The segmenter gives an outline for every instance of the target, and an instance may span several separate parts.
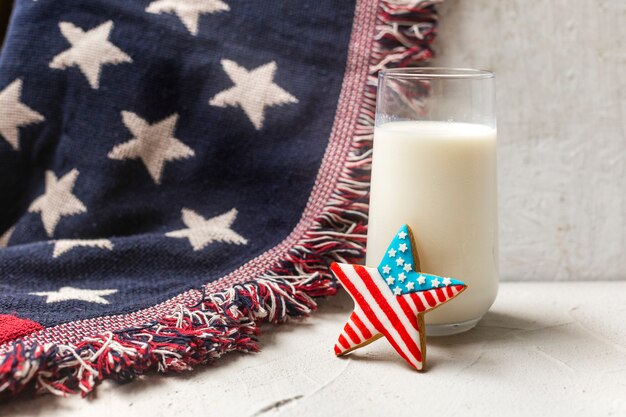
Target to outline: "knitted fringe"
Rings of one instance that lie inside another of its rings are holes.
[[[28,349],[18,340],[13,350],[0,365],[0,392],[13,395],[28,387],[39,393],[47,392],[62,395],[81,393],[85,395],[92,391],[98,383],[105,379],[112,379],[121,383],[129,382],[149,370],[164,372],[190,370],[194,365],[207,363],[233,350],[248,352],[258,350],[256,339],[259,321],[280,322],[291,316],[301,316],[310,313],[316,304],[307,293],[327,294],[334,291],[329,281],[320,280],[317,274],[309,277],[277,280],[261,279],[235,286],[222,292],[206,295],[199,304],[187,307],[180,305],[170,314],[157,321],[138,328],[106,333],[85,339],[76,345],[49,344],[45,346],[35,343]]]
[[[429,45],[434,39],[437,16],[433,6],[436,1],[418,1],[406,5],[382,1],[377,12],[376,34],[363,101],[346,165],[340,175],[336,189],[313,225],[280,264],[256,279],[216,293],[204,294],[200,302],[192,306],[180,305],[170,314],[142,327],[106,333],[87,338],[76,344],[40,344],[36,342],[29,346],[17,340],[11,351],[0,358],[0,398],[7,398],[22,393],[50,393],[60,395],[77,394],[88,395],[104,378],[127,383],[149,371],[165,372],[189,370],[195,365],[208,363],[231,351],[249,352],[258,350],[257,338],[260,322],[281,322],[290,317],[305,317],[317,307],[312,297],[332,295],[337,291],[337,284],[327,268],[331,262],[357,262],[363,257],[365,250],[371,156],[378,71],[383,68],[419,65],[434,55]]]

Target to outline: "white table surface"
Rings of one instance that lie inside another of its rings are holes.
[[[0,406],[0,415],[45,416],[254,416],[439,416],[626,416],[626,282],[562,283],[503,283],[496,303],[475,329],[462,335],[428,339],[428,372],[419,374],[409,368],[383,338],[341,360],[332,354],[333,343],[351,310],[351,300],[344,294],[321,302],[319,312],[300,322],[276,326],[265,326],[261,340],[265,348],[258,354],[230,354],[213,366],[202,367],[193,372],[167,377],[150,376],[124,386],[106,382],[89,399],[44,397],[26,401],[18,400]]]

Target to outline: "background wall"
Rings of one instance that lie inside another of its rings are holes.
[[[497,75],[499,146],[499,182],[502,278],[510,280],[541,280],[626,279],[626,0],[446,0],[439,8],[441,15],[439,37],[435,45],[439,55],[435,65],[475,67],[494,70]]]

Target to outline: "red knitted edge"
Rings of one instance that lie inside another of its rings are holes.
[[[0,344],[6,343],[44,328],[41,324],[30,320],[16,317],[16,316],[0,314]]]

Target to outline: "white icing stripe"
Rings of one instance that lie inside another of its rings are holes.
[[[448,295],[447,288],[443,287],[441,289],[444,295],[445,300],[443,302],[439,300],[439,298],[435,289],[428,290],[424,291],[418,291],[414,293],[422,302],[425,308],[422,312],[429,311],[455,297],[460,293],[456,286],[452,285],[450,287],[453,295],[451,296]],[[431,307],[426,298],[425,295],[426,292],[430,293],[435,301],[435,305]],[[415,304],[415,308],[419,312],[419,305]],[[411,301],[411,306],[413,306],[415,302]]]
[[[345,339],[348,343],[350,348],[351,348],[359,344],[360,342],[360,340],[355,341],[354,342],[352,336],[351,338],[347,330],[347,328],[348,326],[353,327],[351,326],[349,321],[344,327],[344,329],[342,332],[342,334]]]
[[[417,317],[418,311],[417,307],[412,299],[411,294],[410,293],[399,296],[396,296],[396,300],[397,298],[399,304],[402,300],[402,304],[406,304],[406,306],[410,311],[410,313],[406,313],[401,305],[399,305],[402,311],[402,314],[409,320]],[[411,326],[414,328],[416,326]],[[416,323],[417,326],[417,322]]]
[[[348,345],[348,347],[343,347],[343,344],[340,342],[338,342],[340,346],[342,349],[343,350],[349,349],[351,347],[352,343],[349,337],[345,331],[344,329],[340,334],[340,339],[342,336],[347,343]]]
[[[359,311],[358,316],[361,320],[363,324],[368,330],[372,336],[370,337],[373,337],[382,333],[377,329],[375,327],[370,321],[362,310],[359,307]]]
[[[354,337],[350,337],[351,344],[355,345],[359,344],[363,341],[363,337],[359,334],[357,329],[356,329],[354,324],[350,321],[345,325],[348,326],[351,331]],[[352,340],[354,338],[357,340]]]
[[[432,290],[428,290],[428,291],[435,301],[435,305],[431,307],[429,305],[429,309],[433,309],[437,307],[441,304],[443,303],[443,302],[439,300],[439,295],[438,297],[436,289],[430,289]],[[444,291],[444,296],[445,294],[445,289]]]
[[[414,314],[416,315],[420,312],[418,306],[411,295],[410,293],[409,295],[405,296],[405,299],[407,303],[411,309]]]
[[[424,312],[430,310],[431,308],[425,297],[423,293],[425,293],[422,291],[420,291],[416,293],[417,295],[420,299],[421,300],[424,307]]]
[[[341,333],[336,343],[336,344],[341,352],[342,353],[354,346],[349,337],[345,332],[341,332]],[[340,340],[342,336],[347,343],[349,347],[344,347]]]
[[[377,331],[373,329],[373,327],[367,319],[359,306],[355,306],[353,314],[359,318],[363,324],[363,326],[367,328],[372,334],[373,336]],[[352,327],[357,335],[359,336],[362,341],[366,341],[367,339],[363,333],[360,328],[356,323],[352,323]]]
[[[446,292],[445,288],[441,288],[441,291],[439,292],[443,293],[443,301],[440,301],[439,299],[439,295],[437,295],[437,290],[431,290],[433,293],[433,297],[434,297],[437,304],[435,304],[435,307],[438,307],[440,303],[441,304],[446,303],[444,302],[448,301],[448,296],[446,293]]]

